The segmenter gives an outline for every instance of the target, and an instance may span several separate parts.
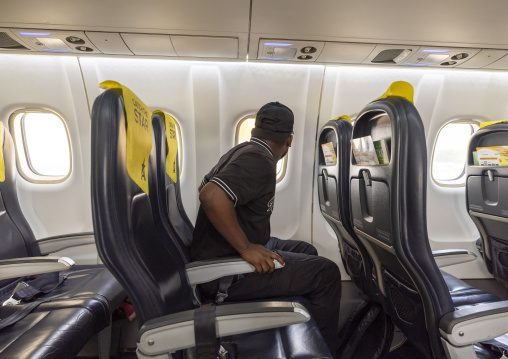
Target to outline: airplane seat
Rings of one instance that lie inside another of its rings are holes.
[[[26,358],[52,357],[49,353],[64,358],[74,358],[89,339],[110,325],[112,312],[126,296],[116,279],[102,266],[75,266],[68,270],[59,273],[67,278],[51,292],[39,294],[36,298],[13,305],[1,306],[5,302],[10,298],[18,284],[31,281],[33,277],[20,275],[0,281],[0,326],[10,319],[14,323],[0,330],[0,357],[18,357],[22,351]],[[33,258],[32,262],[39,260],[43,263],[47,257],[41,257],[38,244],[20,208],[16,191],[16,169],[14,144],[8,129],[0,123],[1,164],[0,169],[0,239],[2,246],[0,253],[0,262],[2,269],[10,263]],[[28,315],[19,321],[13,320],[12,315],[26,310],[36,301],[44,302],[30,311]],[[83,333],[78,333],[75,328],[79,328]],[[11,353],[19,352],[17,356]]]
[[[352,226],[350,214],[349,167],[351,148],[350,142],[352,129],[351,121],[348,117],[344,116],[329,121],[324,125],[319,134],[318,153],[318,185],[319,203],[322,214],[337,236],[340,253],[344,266],[356,285],[368,295],[371,299],[375,299],[375,287],[372,282],[372,261],[364,246],[357,238]],[[325,159],[325,150],[327,155]]]
[[[465,332],[458,330],[451,335],[447,335],[457,323],[450,320],[465,315],[469,306],[478,318],[483,316],[481,309],[501,305],[498,298],[469,286],[449,275],[444,276],[437,266],[428,240],[426,222],[426,193],[427,167],[425,133],[422,121],[412,102],[412,87],[406,83],[394,83],[383,96],[367,105],[358,116],[353,129],[352,138],[357,141],[356,148],[358,158],[352,156],[350,165],[351,215],[355,233],[371,254],[376,270],[377,284],[383,299],[382,304],[394,323],[425,356],[431,358],[444,358],[446,353],[452,357],[456,351],[469,358],[475,357],[472,345],[483,340],[458,341],[454,335],[463,337]],[[370,153],[375,156],[375,141],[383,141],[387,148],[388,163],[380,164],[368,163]],[[477,298],[490,298],[489,303],[478,303]],[[508,332],[508,325],[506,329],[498,328],[497,336]],[[371,136],[372,144],[368,145],[367,136]],[[360,147],[359,141],[365,141]]]
[[[508,161],[500,166],[489,165],[488,163],[474,163],[473,152],[479,151],[480,147],[508,146],[508,123],[501,122],[483,127],[470,138],[468,147],[466,177],[466,203],[467,209],[481,236],[481,245],[484,249],[482,254],[490,273],[496,278],[504,283],[508,283]],[[508,147],[504,150],[508,152]]]
[[[176,151],[170,151],[173,156],[170,164],[167,157],[170,153],[167,138],[167,130],[165,120],[165,116],[169,116],[162,113],[154,113],[152,116],[152,122],[156,152],[156,162],[157,187],[155,192],[152,196],[152,200],[157,204],[157,209],[160,214],[153,217],[159,217],[166,230],[175,234],[171,238],[179,248],[182,255],[187,262],[191,262],[188,248],[191,246],[194,227],[188,217],[184,208],[181,198],[180,183],[179,179],[180,169],[178,148],[176,145]],[[167,163],[170,167],[176,181],[170,178],[166,169]],[[173,128],[170,135],[176,139],[176,129]]]
[[[92,113],[92,207],[97,246],[100,256],[105,264],[124,286],[135,308],[140,328],[137,353],[139,358],[157,358],[173,355],[178,358],[216,358],[216,336],[224,346],[231,335],[237,345],[237,358],[332,358],[317,327],[304,307],[296,303],[280,302],[263,302],[232,304],[220,306],[199,306],[190,284],[195,283],[195,267],[186,269],[186,264],[175,241],[168,241],[165,228],[157,224],[152,207],[152,194],[157,186],[155,144],[148,108],[136,96],[134,102],[141,105],[136,114],[123,103],[133,103],[131,99],[124,100],[125,96],[135,96],[129,89],[108,81],[103,87],[109,88],[95,100]],[[136,120],[141,112],[147,116],[140,121],[145,127],[140,128]],[[213,268],[209,267],[200,275],[207,276],[214,273]],[[221,261],[211,261],[213,266],[221,265]],[[212,346],[212,353],[206,351]]]

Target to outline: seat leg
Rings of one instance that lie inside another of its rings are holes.
[[[446,353],[448,359],[477,359],[477,358],[473,345],[466,346],[464,347],[456,347],[451,344],[447,341],[445,339],[441,338],[441,340],[443,343]]]
[[[97,336],[98,340],[99,359],[110,359],[111,339],[112,325],[110,324],[100,332],[99,332]]]

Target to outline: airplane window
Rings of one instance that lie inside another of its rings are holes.
[[[16,147],[18,169],[20,173],[26,180],[36,183],[56,183],[64,181],[70,175],[72,166],[71,159],[71,151],[69,138],[67,128],[63,119],[54,113],[46,110],[22,110],[14,112],[11,116],[10,123],[11,131],[13,135]]]
[[[237,126],[236,137],[236,145],[250,140],[251,135],[251,131],[255,125],[255,115],[250,115],[245,117],[241,120]],[[277,178],[277,183],[281,181],[284,177],[287,169],[287,165],[288,153],[282,159],[278,161],[276,170]]]
[[[463,186],[465,183],[465,170],[467,151],[467,147],[469,139],[479,128],[479,122],[471,120],[461,120],[447,123],[440,129],[435,143],[432,160],[432,178],[438,185],[447,186]]]

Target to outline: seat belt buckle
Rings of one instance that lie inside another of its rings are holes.
[[[17,292],[18,291],[28,286],[28,284],[22,281],[23,282],[19,282],[14,289],[10,298],[3,302],[2,306],[17,305],[20,303],[21,303],[21,299],[15,299],[14,296]]]
[[[220,359],[230,359],[228,354],[230,353],[221,345],[220,345],[218,354],[217,358]]]
[[[216,304],[222,304],[228,296],[228,294],[226,293],[217,292],[215,300]]]

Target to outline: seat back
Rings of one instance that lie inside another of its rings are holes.
[[[342,261],[348,273],[358,287],[371,297],[375,296],[372,283],[372,262],[365,248],[354,233],[350,215],[349,165],[350,163],[352,126],[349,118],[340,117],[329,121],[324,125],[320,132],[318,146],[318,189],[320,210],[325,219],[334,231],[337,237]]]
[[[92,169],[91,167],[93,221],[98,252],[105,265],[122,285],[131,299],[136,311],[140,326],[149,319],[193,308],[192,292],[189,286],[185,270],[185,264],[176,248],[167,244],[166,236],[156,224],[152,215],[151,200],[148,193],[156,190],[155,155],[149,109],[126,88],[109,80],[104,86],[113,88],[108,89],[95,100],[92,113]],[[148,131],[150,143],[136,146],[130,142],[137,132]],[[125,103],[132,104],[128,108]],[[129,126],[132,131],[129,135]],[[146,157],[149,151],[148,162]],[[143,183],[143,179],[149,184]]]
[[[16,169],[15,150],[13,140],[8,130],[4,124],[0,122],[0,160],[5,165],[0,165],[0,237],[1,243],[0,260],[5,259],[34,256],[40,256],[39,248],[32,231],[21,210],[17,196],[16,185]],[[0,289],[8,285],[18,279],[9,279],[0,282]]]
[[[373,141],[385,140],[389,154],[389,163],[372,165],[358,163],[352,155],[350,170],[351,200],[351,213],[354,230],[371,255],[376,269],[377,283],[385,310],[391,316],[392,320],[406,335],[417,348],[428,357],[440,357],[444,355],[438,328],[438,321],[444,314],[454,310],[447,286],[434,260],[427,235],[426,218],[426,195],[427,165],[425,135],[423,124],[417,111],[412,102],[412,86],[406,83],[395,83],[391,88],[398,86],[411,93],[406,98],[395,94],[390,90],[386,92],[390,95],[370,103],[360,112],[355,123],[352,136],[353,140],[370,135]]]
[[[476,132],[469,140],[466,181],[466,203],[468,212],[479,231],[483,244],[483,255],[489,271],[497,278],[508,283],[508,163],[503,166],[489,166],[475,165],[473,156],[473,152],[482,147],[503,146],[508,146],[508,123],[498,123],[483,128]]]
[[[169,237],[176,241],[176,245],[187,262],[190,262],[190,257],[188,249],[192,241],[192,235],[194,228],[186,213],[181,199],[181,195],[179,177],[179,164],[178,147],[176,144],[176,129],[172,128],[171,121],[175,121],[170,116],[160,111],[152,113],[152,123],[154,135],[154,143],[156,154],[156,165],[157,186],[153,199],[157,205],[157,213],[154,213],[154,217],[159,216],[162,224],[171,235]],[[176,152],[169,153],[168,136],[170,141],[174,142],[172,148],[176,148]],[[169,156],[172,160],[173,164],[167,168],[166,161]],[[173,176],[176,182],[169,176],[168,171],[175,174]]]

